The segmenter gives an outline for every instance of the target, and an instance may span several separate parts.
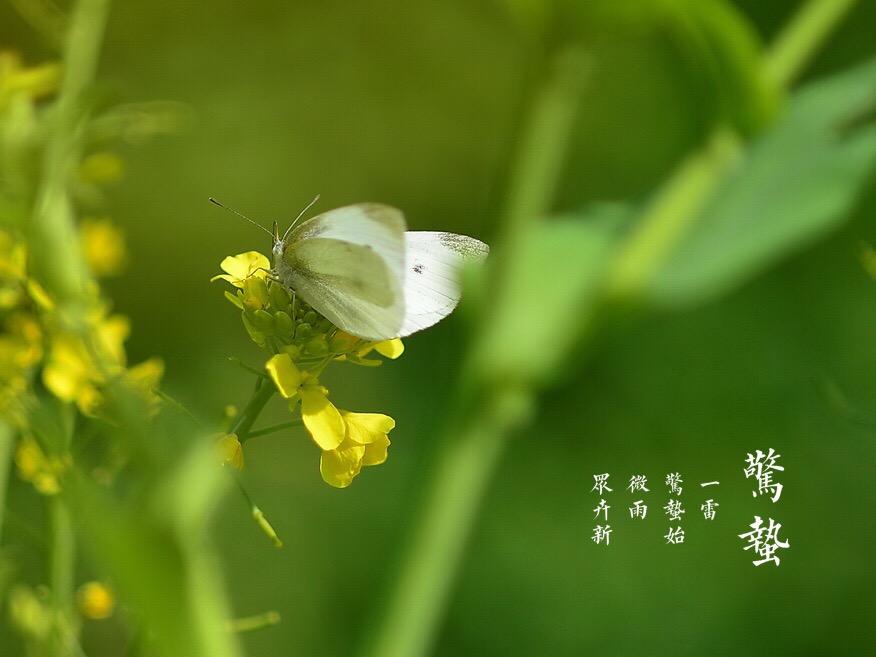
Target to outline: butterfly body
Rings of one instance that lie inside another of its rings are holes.
[[[482,261],[488,253],[487,245],[471,237],[441,232],[408,232],[402,212],[384,204],[362,203],[332,210],[305,221],[280,238],[275,230],[273,251],[275,276],[340,329],[364,339],[376,341],[405,336],[433,325],[452,312],[460,298],[459,277],[466,261]]]

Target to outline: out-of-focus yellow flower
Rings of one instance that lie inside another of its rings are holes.
[[[22,302],[25,291],[23,285],[26,273],[26,250],[23,243],[15,239],[7,232],[0,230],[0,310],[5,310],[13,308]]]
[[[15,453],[15,460],[19,475],[24,480],[32,484],[37,491],[44,495],[54,495],[61,491],[61,480],[63,473],[69,465],[68,460],[47,456],[36,441],[31,437],[23,435],[19,440]]]
[[[103,185],[120,180],[124,175],[126,167],[125,161],[116,153],[101,151],[87,155],[80,163],[78,167],[78,174],[84,182],[96,185]]]
[[[12,313],[0,321],[3,331],[0,335],[0,415],[14,426],[21,428],[23,424],[23,402],[31,389],[29,383],[31,370],[39,363],[43,355],[43,344],[42,331],[39,325],[31,315],[23,313]]]
[[[16,313],[5,319],[3,334],[0,334],[0,382],[7,381],[24,375],[27,369],[39,362],[43,355],[42,342],[42,331],[38,323],[29,315],[22,313]]]
[[[108,618],[113,614],[116,603],[116,599],[112,590],[106,585],[100,582],[92,581],[84,584],[79,588],[76,594],[77,605],[81,613],[87,618],[95,620],[102,620]]]
[[[345,431],[343,441],[334,449],[323,451],[320,462],[320,471],[325,482],[337,488],[348,487],[364,466],[383,464],[387,457],[387,450],[390,444],[388,434],[395,426],[395,421],[387,415],[375,413],[364,413],[342,412]]]
[[[102,317],[101,313],[96,313],[94,321],[94,344],[89,348],[81,337],[68,333],[60,333],[53,337],[43,373],[43,383],[50,392],[63,401],[76,403],[82,413],[94,416],[103,399],[99,388],[111,378],[122,373],[125,363],[125,353],[123,344],[130,331],[129,321],[121,315]],[[140,374],[147,375],[152,374],[155,368],[148,368]]]
[[[242,470],[244,466],[244,455],[242,446],[236,434],[230,433],[221,436],[217,442],[222,462],[238,470]]]
[[[80,242],[84,257],[93,275],[97,277],[115,276],[122,272],[127,263],[127,254],[123,232],[108,218],[87,218],[80,224]]]
[[[19,54],[3,50],[0,54],[0,111],[14,98],[21,97],[29,99],[36,99],[54,92],[59,83],[61,74],[59,65],[53,63],[27,68],[23,68]]]
[[[245,280],[251,277],[265,278],[270,268],[270,260],[262,254],[255,251],[251,251],[227,257],[221,262],[220,268],[227,273],[211,277],[211,282],[218,280],[226,280],[236,287],[243,289]]]
[[[30,587],[18,584],[11,588],[8,599],[8,607],[11,625],[26,636],[41,639],[47,637],[53,623],[51,613],[47,607]]]

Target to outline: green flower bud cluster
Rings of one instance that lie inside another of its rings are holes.
[[[288,353],[294,361],[310,359],[323,359],[331,353],[338,355],[347,351],[353,346],[349,340],[334,339],[339,330],[328,320],[318,313],[308,304],[281,283],[264,277],[250,276],[237,291],[234,301],[242,311],[242,321],[250,337],[260,346],[273,353]]]

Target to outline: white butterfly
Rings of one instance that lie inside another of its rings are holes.
[[[273,252],[275,276],[331,322],[348,333],[372,341],[403,337],[432,326],[452,312],[460,299],[460,273],[466,261],[484,261],[490,248],[478,239],[452,233],[408,231],[402,211],[389,206],[373,203],[361,203],[325,212],[292,227],[281,237],[275,223]]]

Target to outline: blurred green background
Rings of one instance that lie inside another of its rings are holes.
[[[854,255],[861,240],[875,241],[876,186],[871,184],[847,226],[729,296],[693,310],[649,317],[599,340],[585,363],[545,397],[540,419],[512,443],[486,501],[436,647],[440,655],[720,654],[781,655],[866,654],[876,650],[873,515],[876,418],[876,287]],[[206,202],[211,195],[265,224],[290,221],[317,192],[320,210],[369,199],[402,207],[412,229],[441,229],[491,239],[525,89],[526,65],[538,55],[498,4],[466,1],[158,2],[114,5],[100,75],[101,102],[178,101],[185,129],[124,150],[128,175],[111,190],[111,215],[127,232],[131,255],[129,272],[106,285],[117,310],[132,317],[131,362],[157,354],[167,361],[166,390],[206,418],[218,418],[226,404],[243,404],[252,380],[226,359],[233,355],[257,366],[262,359],[217,283],[207,283],[225,255],[270,248],[263,233]],[[448,402],[465,323],[455,318],[408,340],[405,356],[376,370],[337,367],[327,378],[336,403],[351,410],[387,412],[398,421],[387,465],[364,472],[348,490],[334,490],[320,481],[317,449],[302,431],[290,431],[247,443],[244,481],[287,545],[276,551],[253,524],[243,501],[233,494],[223,500],[214,523],[237,616],[279,610],[283,624],[243,637],[250,655],[347,655],[361,642],[388,587]],[[590,44],[596,63],[560,199],[562,210],[596,200],[640,198],[660,182],[706,129],[705,100],[676,49],[652,29],[595,25]],[[805,77],[831,73],[875,54],[876,4],[863,1],[826,47]],[[773,447],[782,455],[784,492],[778,504],[752,497],[743,473],[746,452]],[[756,514],[778,520],[789,543],[780,567],[754,566],[741,538]],[[0,7],[0,41],[35,63],[51,57],[51,49],[5,4]],[[678,470],[684,479],[685,544],[665,545],[665,474]],[[767,42],[799,4],[793,0],[735,2]],[[611,473],[611,546],[593,544],[594,473]],[[82,640],[88,654],[119,654],[122,634],[117,621],[89,622]],[[624,487],[633,473],[649,476],[648,518],[639,524],[625,517],[633,497]],[[698,509],[707,493],[721,504],[714,522],[705,522]],[[263,424],[286,419],[284,408],[276,402]],[[0,636],[0,654],[14,654],[16,643]],[[721,486],[700,490],[698,483],[715,479]],[[539,314],[538,298],[526,305]]]

